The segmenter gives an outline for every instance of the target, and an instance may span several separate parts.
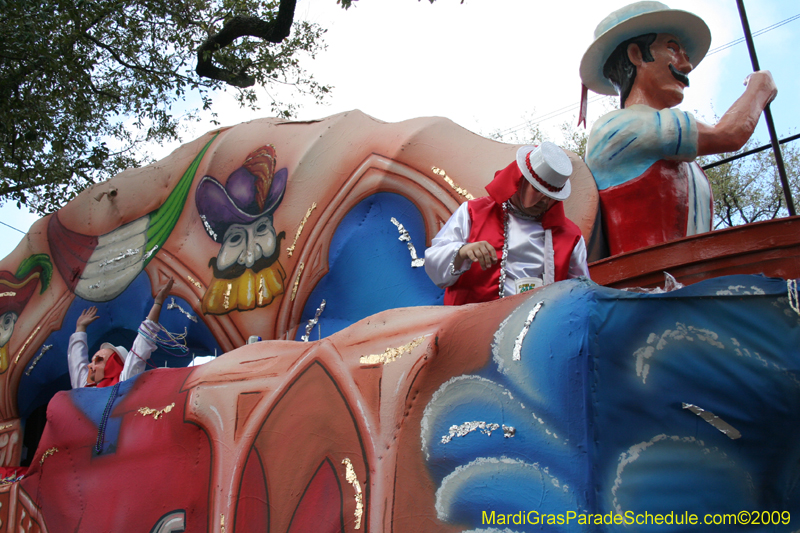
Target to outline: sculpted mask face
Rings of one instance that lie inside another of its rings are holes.
[[[209,264],[213,267],[213,279],[203,299],[203,312],[209,314],[224,314],[233,310],[245,311],[269,305],[277,295],[283,294],[285,273],[278,260],[280,253],[280,240],[286,237],[283,231],[276,235],[271,214],[265,214],[249,224],[232,224],[224,232],[222,245],[216,258],[212,258]]]
[[[658,109],[670,108],[679,105],[684,99],[684,89],[689,83],[687,76],[693,67],[679,39],[672,34],[660,33],[650,48],[654,60],[650,62],[644,61],[637,46],[631,44],[628,49],[629,58],[637,68],[634,90],[639,90],[646,95],[651,107]]]
[[[11,338],[16,321],[18,317],[15,312],[9,311],[0,316],[0,347],[5,346]]]
[[[271,216],[266,215],[247,225],[241,225],[235,224],[229,227],[224,236],[222,245],[217,258],[217,269],[224,270],[237,264],[250,268],[260,259],[272,255],[276,246],[276,238]]]

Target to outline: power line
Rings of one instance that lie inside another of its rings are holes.
[[[509,128],[497,133],[501,137],[514,133],[530,125],[542,122],[556,117],[572,111],[579,107],[580,103],[577,102],[534,118],[526,122]],[[761,29],[753,33],[754,37],[771,31],[796,20],[800,19],[800,14],[798,14]],[[722,51],[735,45],[744,42],[746,38],[742,37],[720,46],[709,51],[706,56]],[[598,95],[589,100],[589,104],[608,97],[604,95]]]
[[[800,19],[800,14],[790,17],[772,25],[757,31],[752,34],[753,36],[757,36],[777,28],[795,20]],[[742,37],[730,42],[722,45],[709,51],[706,56],[722,51],[745,41],[745,37]]]
[[[570,112],[576,110],[581,104],[577,102],[534,118],[526,122],[499,132],[498,135],[503,136],[513,133],[532,124],[545,121]],[[596,95],[588,100],[588,103],[594,103],[608,97],[614,98],[614,96],[602,95]]]
[[[19,229],[4,222],[0,221],[0,224],[4,225],[19,232],[23,234],[27,233]]]

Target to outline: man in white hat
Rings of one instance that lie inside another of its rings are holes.
[[[673,108],[683,101],[683,89],[689,85],[688,74],[704,57],[710,46],[710,31],[702,19],[688,12],[671,9],[660,2],[642,1],[624,7],[612,13],[597,26],[594,40],[582,59],[580,73],[584,86],[600,94],[620,94],[620,109],[605,115],[595,123],[587,142],[586,161],[595,178],[600,195],[603,227],[611,255],[617,254],[711,230],[713,206],[710,184],[702,170],[694,161],[697,156],[739,150],[752,135],[762,111],[778,93],[769,71],[759,71],[748,76],[744,93],[714,126],[700,123],[690,114]]]
[[[162,305],[173,285],[173,278],[158,290],[151,310],[142,324],[130,351],[121,346],[115,346],[104,342],[89,362],[88,355],[88,342],[86,330],[87,326],[99,318],[96,307],[91,307],[82,311],[76,323],[76,331],[70,336],[68,350],[68,366],[72,388],[112,386],[120,382],[142,373],[151,354],[156,349],[156,345],[152,340],[158,332],[158,322]]]
[[[490,301],[565,279],[588,275],[586,247],[579,228],[565,216],[562,201],[569,196],[571,189],[569,178],[573,166],[564,151],[552,143],[546,142],[539,147],[523,146],[517,152],[515,161],[495,174],[494,180],[485,187],[490,196],[474,199],[461,205],[438,233],[425,253],[425,270],[434,283],[445,289],[444,304],[453,305]]]

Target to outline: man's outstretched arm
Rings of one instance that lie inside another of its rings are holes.
[[[746,81],[746,89],[742,96],[729,108],[716,125],[711,126],[698,121],[698,156],[735,151],[740,149],[752,135],[758,122],[760,116],[764,109],[777,95],[777,89],[770,71],[759,71],[750,75]]]

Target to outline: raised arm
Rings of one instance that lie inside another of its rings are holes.
[[[743,95],[729,108],[716,125],[712,126],[698,122],[698,155],[705,155],[736,151],[744,145],[753,133],[763,110],[777,96],[777,89],[770,71],[759,71],[750,75],[746,81],[746,89]]]
[[[98,319],[97,308],[93,306],[82,311],[76,322],[76,331],[70,336],[67,354],[67,360],[71,386],[73,388],[80,388],[86,386],[88,373],[88,365],[89,361],[88,352],[88,342],[86,332],[88,325]]]
[[[78,318],[76,322],[76,333],[82,332],[86,332],[86,328],[93,322],[99,318],[99,316],[97,313],[97,308],[94,306],[92,306],[83,310]]]
[[[153,306],[147,316],[147,319],[153,322],[158,322],[163,303],[168,295],[173,285],[174,281],[171,277],[166,284],[160,288],[155,298]]]

